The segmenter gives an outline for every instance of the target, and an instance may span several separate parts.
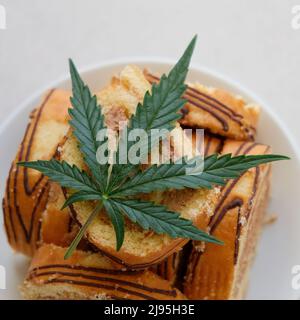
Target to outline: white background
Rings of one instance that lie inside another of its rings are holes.
[[[78,66],[82,67],[110,59],[128,56],[161,56],[167,58],[177,58],[193,35],[198,34],[198,45],[193,58],[193,62],[216,70],[234,79],[252,90],[266,101],[286,123],[296,138],[300,138],[300,127],[298,118],[300,114],[300,31],[291,28],[292,10],[293,5],[300,4],[300,0],[153,0],[149,1],[137,0],[25,0],[0,0],[0,4],[5,6],[7,13],[7,30],[0,30],[0,123],[27,97],[56,78],[67,73],[67,57],[74,58]]]
[[[220,72],[239,82],[253,91],[270,105],[290,129],[299,146],[300,130],[300,43],[300,30],[294,30],[291,26],[292,15],[291,10],[294,5],[300,4],[300,0],[111,0],[0,0],[0,4],[5,6],[7,14],[7,30],[0,30],[0,124],[31,94],[67,73],[67,58],[72,57],[78,66],[82,67],[117,58],[137,56],[158,56],[177,59],[194,34],[198,33],[198,43],[192,62]],[[261,252],[267,252],[268,261],[276,266],[282,261],[288,261],[288,268],[294,264],[299,264],[297,242],[289,241],[289,234],[296,239],[299,235],[297,220],[299,216],[297,210],[296,184],[292,184],[299,171],[294,170],[295,162],[292,162],[290,170],[276,181],[286,180],[286,190],[277,188],[278,192],[273,196],[279,208],[278,200],[283,203],[279,222],[269,229],[274,236],[264,233],[271,241],[262,242],[263,246]],[[266,263],[260,263],[257,274],[262,274],[266,281],[261,281],[263,289],[265,283],[273,283],[272,267],[265,273]],[[281,281],[290,291],[290,269],[283,269]],[[274,285],[269,288],[276,290],[277,281],[274,277]],[[0,154],[6,151],[1,147]],[[12,274],[15,270],[7,268]],[[274,247],[282,254],[278,255]],[[4,165],[1,158],[0,166]],[[295,176],[293,182],[290,176]]]

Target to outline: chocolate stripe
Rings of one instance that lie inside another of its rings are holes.
[[[156,264],[160,262],[163,258],[163,257],[159,257],[154,259],[150,262],[146,263],[141,263],[132,265],[127,263],[126,263],[120,259],[105,251],[100,249],[94,245],[95,244],[90,243],[96,250],[97,251],[106,256],[117,263],[125,266],[131,269],[144,269]],[[185,244],[181,244],[189,241],[185,239],[183,239],[177,243],[164,254],[164,257],[167,256],[171,255],[173,250],[174,251],[175,251],[177,247],[181,247]]]
[[[183,96],[183,98],[187,100],[190,104],[196,107],[205,111],[213,116],[222,126],[224,131],[228,131],[229,127],[227,121],[219,115],[214,111],[212,110],[202,102],[201,104],[201,100],[197,96],[190,94],[186,92]],[[154,77],[154,80],[150,78],[153,78],[153,76],[147,73],[146,77],[148,81],[152,84],[160,80],[159,79],[159,78]],[[188,113],[187,109],[183,106],[183,111],[182,113],[183,115]],[[196,99],[197,101],[194,100]]]
[[[229,130],[229,126],[226,120],[220,116],[215,112],[209,109],[210,108],[200,103],[193,100],[192,98],[185,94],[183,97],[184,99],[188,100],[188,103],[196,107],[205,111],[210,114],[221,124],[224,131],[228,131]]]
[[[242,199],[236,198],[238,199],[235,199],[224,207],[221,211],[220,213],[213,224],[212,225],[210,231],[210,232],[212,235],[219,224],[220,224],[227,212],[237,207],[239,207],[243,205],[243,203]]]
[[[188,91],[192,89],[189,86],[188,89],[186,93],[187,97],[194,98],[203,103],[206,104],[211,107],[217,110],[227,116],[233,121],[237,123],[242,126],[244,124],[240,120],[235,118],[233,115],[226,111],[219,108],[215,105],[208,101],[196,95],[195,95]],[[240,114],[239,118],[243,118]],[[199,90],[198,93],[200,94]]]
[[[7,236],[8,241],[9,243],[11,242],[11,238],[8,226],[8,221],[6,220],[8,220],[7,216],[6,205],[5,198],[3,198],[2,201],[3,216],[4,220],[4,224]]]
[[[253,138],[253,133],[249,131],[254,129],[252,126],[246,127],[242,119],[244,119],[243,115],[236,112],[234,110],[215,98],[208,95],[194,88],[187,86],[187,89],[183,97],[188,100],[189,103],[209,113],[221,124],[224,131],[229,131],[229,126],[227,121],[216,112],[221,113],[227,117],[232,121],[238,124],[245,133],[247,133],[247,136]],[[152,84],[159,81],[159,78],[147,72],[146,75],[147,80]],[[187,112],[186,108],[182,108],[184,109],[183,115]]]
[[[234,111],[234,110],[227,106],[223,103],[215,98],[204,93],[192,87],[188,86],[188,90],[190,90],[216,103],[221,107],[223,108],[230,113],[233,117],[242,118],[244,117],[240,114]]]
[[[7,205],[9,216],[9,220],[11,228],[13,234],[14,242],[16,243],[17,240],[16,233],[13,222],[12,214],[12,210],[10,202],[10,189],[11,175],[13,174],[12,170],[13,168],[13,164],[10,168],[9,173],[9,175],[7,179],[6,185],[6,189]],[[7,233],[9,233],[9,229],[7,229]]]
[[[25,236],[26,241],[27,241],[28,235],[28,233],[23,219],[20,210],[19,206],[17,202],[18,189],[17,186],[18,174],[19,170],[18,169],[19,167],[17,166],[13,181],[13,188],[14,192],[13,197],[14,198],[13,202],[15,210],[15,212],[19,221],[21,228]],[[19,238],[18,236],[16,243],[18,242]]]
[[[222,209],[218,216],[217,215],[222,206],[230,194],[233,189],[242,177],[247,171],[236,179],[232,181],[227,184],[226,189],[223,189],[224,194],[219,201],[216,207],[213,215],[210,219],[209,224],[211,234],[215,231],[217,227],[221,222],[228,211],[238,207],[237,228],[235,241],[234,254],[234,264],[238,263],[237,262],[239,249],[239,238],[241,233],[242,225],[240,224],[241,212],[241,208],[243,204],[242,200],[238,198],[234,199],[227,205]],[[246,216],[248,220],[251,212],[251,204],[257,192],[257,188],[259,179],[260,168],[256,166],[255,171],[255,176],[251,196],[248,202],[248,210]],[[257,146],[262,145],[258,143],[251,143],[249,146],[249,142],[243,142],[235,152],[235,156],[242,154],[246,155]],[[194,249],[193,255],[191,261],[193,267],[192,274],[192,278],[194,278],[198,266],[200,262],[200,259],[203,252],[198,252]],[[267,145],[264,154],[270,149]]]
[[[232,109],[217,99],[202,92],[198,90],[197,89],[187,85],[187,94],[195,97],[194,93],[195,95],[196,93],[196,98],[200,99],[204,102],[208,104],[219,111],[229,116],[229,117],[233,117],[242,119],[243,117],[244,116],[236,112]],[[157,82],[161,79],[160,78],[154,75],[147,72],[146,75],[146,79],[148,76],[151,80],[151,78]],[[204,100],[203,98],[205,98],[209,100],[209,102]],[[152,81],[147,80],[150,82]]]
[[[234,253],[234,265],[236,265],[238,260],[239,246],[239,240],[241,233],[242,228],[242,224],[240,223],[241,213],[241,207],[239,207],[237,221],[237,228],[235,240]]]
[[[240,180],[245,174],[245,173],[241,175],[241,176],[234,180],[230,182],[228,186],[224,192],[224,193],[217,205],[214,211],[214,213],[212,217],[210,218],[209,227],[212,227],[214,219],[218,212],[221,208],[224,203],[230,194],[233,189]]]
[[[243,154],[245,155],[249,153],[250,153],[250,151],[254,149],[256,146],[261,145],[258,143],[252,143],[249,147],[244,150]]]
[[[32,269],[30,272],[36,272],[40,270],[43,270],[53,268],[79,270],[97,273],[102,273],[114,275],[122,275],[120,274],[127,275],[135,275],[140,274],[144,271],[132,270],[119,270],[107,269],[92,267],[81,266],[77,265],[59,264],[49,264],[51,265],[46,265],[37,267]]]
[[[191,104],[211,114],[222,126],[224,131],[228,131],[229,130],[229,126],[227,121],[224,118],[214,111],[209,108],[212,106],[208,105],[208,107],[203,100],[193,95],[189,94],[186,93],[183,97],[184,98]]]
[[[48,188],[48,183],[46,183],[46,184],[43,188],[33,209],[31,217],[30,224],[29,235],[28,242],[30,242],[31,237],[33,233],[33,228],[35,224],[34,225],[35,216],[36,218],[37,208],[38,208],[41,201],[45,193]]]
[[[52,89],[48,94],[44,100],[39,110],[36,118],[34,124],[29,140],[28,145],[25,156],[25,160],[23,161],[28,161],[30,157],[31,149],[34,138],[36,132],[37,126],[41,117],[43,110],[45,106],[55,91],[55,89]],[[31,170],[26,167],[24,169],[23,167],[24,173],[24,186],[26,193],[26,194],[30,196],[36,189],[40,183],[44,176],[42,174],[40,177],[36,182],[31,190],[29,185],[28,178],[28,170]],[[22,159],[23,157],[23,151],[20,155]],[[24,141],[26,141],[25,139],[27,138],[25,134],[25,138]]]
[[[248,143],[246,140],[245,142],[241,143],[237,150],[235,151],[234,155],[236,156],[240,154],[245,145],[249,144]]]
[[[213,220],[223,204],[228,197],[231,192],[235,186],[246,173],[247,171],[241,175],[236,179],[230,182],[229,181],[229,185],[226,189],[223,195],[217,205],[215,209],[215,213],[214,214],[210,219],[209,227],[210,226],[211,227],[213,223]],[[249,145],[242,153],[242,149],[249,143],[247,142],[243,142],[237,150],[235,154],[236,156],[240,154],[246,155],[247,154],[257,146],[261,144],[255,143],[251,143],[250,147]],[[254,195],[252,194],[253,198],[255,195],[254,193]],[[255,178],[258,179],[258,178],[259,177]]]
[[[81,273],[74,273],[59,271],[48,271],[50,272],[35,273],[31,273],[29,277],[29,279],[31,279],[39,277],[53,275],[57,275],[71,277],[76,277],[74,278],[82,277],[83,279],[108,282],[114,283],[119,285],[120,284],[134,288],[146,291],[152,293],[156,293],[164,295],[176,297],[176,291],[174,290],[166,290],[155,288],[147,287],[147,286],[132,282],[120,279],[113,278],[88,275]]]
[[[90,282],[81,281],[64,279],[50,279],[45,281],[44,280],[44,284],[61,283],[67,283],[72,285],[76,285],[90,287],[98,288],[115,291],[123,292],[123,293],[132,295],[148,300],[157,300],[157,299],[149,295],[147,295],[130,290],[127,290],[121,287],[117,287],[105,285],[98,284]]]
[[[34,228],[34,222],[37,210],[40,203],[44,195],[47,185],[41,187],[41,192],[39,193],[37,201],[35,205],[31,214],[28,230],[23,219],[23,215],[20,208],[18,204],[18,179],[20,172],[19,166],[14,165],[10,168],[16,168],[13,177],[13,200],[14,210],[20,225],[25,237],[27,243],[30,243],[32,236]],[[25,133],[25,135],[21,143],[20,149],[18,157],[18,162],[23,160],[28,161],[32,144],[37,127],[39,121],[44,107],[56,89],[52,89],[42,103],[35,120],[33,125],[33,129],[31,131],[32,123],[28,124]],[[41,184],[46,179],[42,174],[36,182],[32,189],[29,188],[28,173],[27,168],[23,168],[23,183],[25,192],[27,196],[31,196]],[[23,155],[25,151],[25,144],[27,147],[25,159],[23,159]],[[14,231],[14,222],[11,216],[11,222],[12,228]],[[8,188],[7,192],[7,196],[10,200],[10,191]],[[16,245],[20,237],[16,236],[15,239]],[[29,133],[30,135],[29,141],[27,142],[28,137]],[[9,180],[11,176],[11,172],[9,173]],[[9,205],[10,211],[12,210]],[[34,116],[31,114],[31,118]],[[7,182],[7,187],[9,184]]]

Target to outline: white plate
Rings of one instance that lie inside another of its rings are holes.
[[[224,88],[241,95],[248,101],[257,102],[262,106],[263,110],[258,132],[258,140],[272,146],[274,152],[289,155],[293,160],[274,164],[273,186],[271,202],[269,212],[278,214],[278,221],[273,225],[266,227],[259,245],[258,252],[251,274],[250,283],[247,299],[296,299],[300,298],[300,291],[292,289],[292,267],[300,264],[300,234],[299,230],[300,222],[300,216],[298,208],[298,180],[300,176],[300,162],[295,143],[286,128],[265,104],[252,93],[230,80],[204,68],[193,67],[189,73],[188,81],[198,81],[206,85]],[[4,191],[6,177],[12,160],[23,135],[28,119],[29,112],[37,105],[44,90],[41,90],[14,112],[0,128],[0,144],[1,156],[0,177],[1,199]],[[83,77],[91,87],[95,91],[107,84],[112,75],[116,74],[127,64],[134,63],[141,67],[146,67],[153,71],[159,73],[168,71],[173,62],[157,59],[129,59],[105,63],[82,72]],[[12,252],[7,243],[3,228],[0,228],[0,264],[6,268],[6,290],[0,290],[0,299],[19,299],[18,287],[24,277],[29,260]],[[66,78],[52,84],[50,87],[70,88],[70,80]]]

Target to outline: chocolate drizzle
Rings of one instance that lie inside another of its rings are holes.
[[[148,294],[149,293],[164,295],[170,297],[177,297],[177,292],[173,289],[170,290],[150,287],[142,284],[140,282],[137,278],[133,278],[133,282],[128,280],[128,276],[137,276],[142,274],[142,272],[136,271],[126,271],[111,269],[105,269],[92,267],[88,267],[76,265],[57,264],[53,265],[46,265],[35,268],[31,271],[27,279],[28,280],[32,280],[36,278],[46,277],[48,278],[42,280],[44,284],[59,283],[67,283],[75,285],[79,285],[89,287],[100,288],[116,292],[120,292],[144,299],[157,299],[156,297]],[[52,269],[63,269],[61,270],[50,270]],[[75,270],[78,272],[71,272],[71,270]],[[144,292],[134,290],[135,288]],[[65,272],[64,269],[70,270]],[[112,277],[116,275],[116,278]],[[45,271],[40,272],[41,270]]]
[[[241,207],[239,207],[238,212],[237,223],[237,227],[235,240],[234,255],[234,265],[236,265],[238,260],[239,246],[239,240],[241,233],[242,228],[242,224],[240,223],[241,215]]]
[[[20,159],[19,161],[28,161],[30,158],[31,149],[38,124],[45,106],[53,94],[55,90],[56,89],[52,89],[45,98],[42,104],[38,110],[38,111],[29,140],[29,142],[26,151],[24,160],[23,160],[23,156],[24,142],[27,138],[28,131],[26,132],[25,137],[22,143],[22,150],[20,154]],[[40,175],[39,179],[37,179],[37,180],[32,188],[30,188],[28,178],[28,170],[31,170],[26,167],[24,169],[23,167],[24,173],[24,181],[23,179],[24,187],[25,191],[28,196],[32,195],[39,186],[41,182],[45,177],[41,174]]]
[[[179,263],[180,257],[180,252],[176,252],[171,255],[167,257],[164,261],[157,265],[153,267],[153,271],[157,274],[164,279],[169,281],[172,283],[174,283],[176,279],[177,269],[177,264]]]
[[[93,267],[88,267],[80,265],[59,264],[48,264],[50,265],[45,265],[33,268],[30,272],[30,274],[33,273],[35,274],[41,270],[50,269],[68,269],[84,271],[92,272],[97,273],[101,273],[113,275],[135,275],[140,274],[143,272],[140,270],[124,270],[112,269],[108,269]]]
[[[5,210],[6,206],[5,199],[4,197],[2,200],[2,206],[4,213],[4,222],[5,230],[7,230],[7,237],[9,243],[10,241],[10,234],[8,230],[9,230],[8,228],[7,213],[6,215]]]
[[[228,120],[234,122],[240,126],[241,130],[243,130],[247,137],[252,140],[256,129],[252,126],[247,126],[244,120],[243,115],[235,111],[230,107],[226,105],[217,99],[201,91],[187,85],[187,89],[183,97],[187,100],[189,104],[202,110],[208,113],[218,121],[221,125],[224,132],[228,132],[230,128]],[[156,83],[161,79],[146,71],[144,73],[146,78],[151,84]],[[189,112],[189,108],[185,105],[181,110],[184,119]]]
[[[243,200],[239,198],[233,198],[230,202],[225,205],[224,204],[230,195],[232,191],[242,178],[247,172],[246,172],[236,179],[228,182],[227,185],[222,188],[222,195],[218,202],[218,203],[211,218],[210,218],[208,226],[211,234],[213,234],[224,218],[226,216],[227,212],[233,209],[238,208],[237,220],[237,225],[235,241],[233,262],[235,266],[238,260],[239,246],[239,239],[241,234],[242,226],[240,221],[242,212],[242,208],[245,204],[245,217],[247,221],[251,215],[253,201],[256,195],[257,191],[260,173],[260,168],[256,166],[255,171],[255,175],[251,195],[246,205]],[[190,261],[191,268],[190,273],[191,277],[194,278],[197,271],[198,266],[200,262],[201,257],[205,252],[200,252],[194,249],[191,256]],[[251,142],[243,142],[237,149],[234,154],[235,156],[243,154],[244,155],[248,154],[256,147],[261,145],[259,143]],[[269,149],[268,145],[263,153],[267,153]]]
[[[243,205],[243,200],[238,198],[233,200],[230,203],[223,207],[219,214],[215,220],[210,226],[211,234],[213,234],[215,230],[221,222],[228,211],[229,211],[235,208],[240,207]]]
[[[6,208],[8,208],[9,220],[13,235],[14,240],[16,243],[16,233],[13,222],[12,213],[12,209],[10,203],[10,189],[9,191],[10,186],[10,182],[13,166],[11,166],[9,173],[9,174],[6,185],[6,199],[7,201],[3,201],[3,210],[5,218],[7,214]],[[10,228],[7,228],[6,231],[8,238],[10,244],[11,242],[11,237],[9,229]],[[6,228],[7,227],[8,227],[8,224],[7,222]],[[5,221],[9,222],[7,220]],[[5,198],[3,199],[5,200]]]
[[[21,234],[16,233],[13,216],[16,216],[18,223],[19,224],[25,239],[26,243],[31,244],[31,243],[35,225],[36,216],[42,201],[46,195],[47,187],[47,179],[41,174],[31,189],[29,185],[28,170],[32,169],[22,168],[16,165],[16,161],[29,161],[31,149],[39,121],[45,106],[51,97],[55,90],[53,88],[45,98],[38,111],[36,117],[31,113],[30,117],[34,122],[27,125],[24,138],[22,140],[18,155],[15,161],[11,166],[6,186],[6,199],[4,207],[4,214],[7,215],[7,210],[8,210],[10,226],[14,237],[14,242],[17,246],[21,240]],[[30,214],[30,215],[23,213],[18,202],[20,177],[23,173],[23,178],[22,180],[24,188],[24,194],[29,197],[38,197]],[[6,231],[11,244],[12,244],[9,227],[7,222],[6,227]],[[27,227],[24,218],[30,216]],[[38,233],[35,237],[39,238]],[[13,193],[10,192],[12,188]],[[32,243],[35,247],[36,244]]]

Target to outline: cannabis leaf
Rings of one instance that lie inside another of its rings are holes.
[[[101,195],[99,192],[98,187],[92,180],[87,173],[81,170],[75,165],[71,166],[65,161],[60,162],[57,160],[53,159],[49,161],[43,161],[41,160],[29,162],[19,162],[18,165],[37,170],[49,177],[49,179],[60,184],[63,187],[69,188],[75,190],[79,190],[83,192],[92,193],[97,193]]]
[[[69,63],[72,85],[73,96],[70,98],[73,108],[68,110],[71,117],[70,124],[73,129],[73,132],[79,143],[80,149],[84,157],[86,163],[100,188],[101,192],[105,190],[107,177],[107,165],[99,165],[96,158],[97,150],[101,143],[97,139],[97,134],[100,130],[105,128],[103,116],[101,112],[101,107],[98,105],[96,96],[91,94],[89,88],[85,85],[78,72],[72,60],[70,58]]]
[[[124,218],[118,206],[113,202],[109,200],[107,200],[103,202],[107,213],[111,220],[115,230],[116,236],[117,247],[116,245],[117,252],[121,248],[124,241],[124,236],[125,232],[124,227]]]
[[[165,233],[174,238],[186,238],[195,240],[206,241],[221,244],[217,239],[213,239],[204,232],[195,227],[190,220],[181,218],[178,213],[167,210],[167,208],[163,206],[154,204],[153,202],[132,200],[130,199],[124,200],[112,199],[108,201],[120,212],[122,212],[132,221],[139,224],[143,229],[147,230],[151,229],[159,234]]]
[[[114,192],[111,193],[116,197],[125,196],[131,196],[140,193],[149,193],[154,191],[170,189],[179,189],[190,188],[194,189],[203,188],[212,188],[214,184],[223,185],[225,184],[227,179],[237,177],[250,168],[266,163],[288,159],[288,157],[277,155],[243,155],[234,157],[230,154],[223,155],[219,157],[215,154],[206,158],[203,165],[204,165],[203,172],[197,175],[191,175],[187,173],[187,169],[191,169],[193,167],[192,163],[196,163],[194,159],[187,161],[185,158],[181,159],[182,164],[173,163],[169,164],[153,165],[147,169],[140,172],[126,182]]]
[[[158,84],[154,83],[152,86],[151,93],[147,92],[144,97],[143,102],[138,104],[135,114],[131,118],[128,125],[128,130],[124,130],[124,135],[121,135],[121,139],[120,143],[127,142],[127,152],[134,142],[128,141],[128,136],[133,129],[142,129],[147,133],[148,139],[144,143],[148,145],[144,150],[149,151],[156,142],[158,137],[156,138],[152,135],[150,140],[150,131],[154,129],[166,129],[168,132],[174,129],[176,122],[181,116],[179,112],[186,102],[182,97],[182,96],[186,89],[185,81],[187,74],[191,58],[194,50],[197,37],[195,36],[190,43],[180,59],[167,76],[163,75]],[[128,176],[132,170],[137,169],[138,166],[130,163],[126,165],[117,164],[113,166],[110,185],[111,189],[124,180],[124,178]],[[117,153],[116,157],[118,158],[119,154]],[[147,153],[143,155],[147,157]]]
[[[125,228],[124,217],[139,225],[144,229],[153,231],[159,234],[166,234],[173,238],[186,238],[201,241],[220,243],[217,239],[194,226],[191,221],[183,218],[176,212],[169,211],[166,207],[147,201],[133,199],[132,196],[142,193],[148,193],[159,190],[191,188],[210,188],[214,185],[223,185],[227,179],[236,178],[250,168],[269,162],[288,159],[288,157],[277,155],[260,155],[238,156],[234,157],[230,154],[221,156],[213,155],[204,159],[202,173],[195,175],[188,174],[187,169],[192,169],[196,159],[188,160],[184,158],[171,164],[153,165],[142,172],[138,164],[117,164],[112,167],[107,164],[98,164],[96,154],[101,143],[97,139],[98,131],[105,128],[101,107],[81,78],[72,60],[70,60],[70,69],[73,95],[71,101],[73,108],[69,110],[71,118],[70,123],[89,172],[82,171],[75,165],[71,166],[64,161],[60,162],[54,159],[47,161],[19,162],[19,165],[40,171],[54,181],[67,188],[70,194],[63,207],[64,208],[80,201],[96,201],[95,206],[66,253],[65,258],[70,257],[93,220],[104,208],[113,225],[116,235],[116,250],[120,250],[124,241]],[[143,129],[149,134],[151,129],[166,129],[167,133],[173,129],[180,116],[178,112],[186,102],[181,98],[186,88],[184,83],[196,40],[196,36],[191,42],[181,58],[167,76],[163,75],[159,83],[152,86],[151,93],[147,92],[142,103],[137,106],[136,112],[129,121],[127,133],[121,136],[120,144],[133,129]],[[144,142],[148,147],[150,142],[148,137]],[[129,143],[127,147],[127,152],[133,144]],[[151,145],[146,150],[151,150],[153,139]]]

